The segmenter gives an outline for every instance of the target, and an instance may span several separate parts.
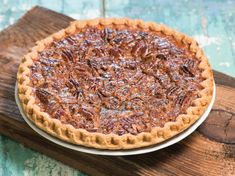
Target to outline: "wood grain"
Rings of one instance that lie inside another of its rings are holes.
[[[28,12],[15,24],[6,29],[0,33],[0,63],[1,67],[0,74],[0,133],[5,135],[29,147],[56,159],[91,175],[187,175],[235,175],[235,134],[235,79],[218,72],[214,72],[217,86],[217,95],[214,107],[208,118],[198,130],[184,140],[172,146],[165,149],[147,154],[123,157],[116,157],[98,156],[86,154],[69,150],[54,144],[46,140],[34,132],[23,120],[16,105],[14,98],[14,87],[16,79],[17,68],[21,58],[27,51],[29,47],[33,46],[35,41],[41,39],[58,30],[67,26],[73,19],[43,8],[35,7]]]

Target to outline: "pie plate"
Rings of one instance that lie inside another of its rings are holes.
[[[61,146],[77,151],[85,153],[93,154],[98,155],[120,156],[130,155],[134,155],[147,153],[159,150],[165,148],[174,144],[182,140],[192,133],[193,132],[205,121],[211,110],[214,102],[215,101],[216,89],[215,84],[214,82],[214,87],[213,96],[211,101],[207,109],[201,117],[190,127],[179,134],[165,141],[158,144],[147,147],[140,148],[128,150],[103,150],[76,145],[69,143],[66,142],[52,136],[40,129],[31,121],[27,118],[23,110],[20,102],[18,96],[17,85],[16,83],[15,90],[15,98],[21,114],[24,119],[29,126],[40,135],[54,143]]]

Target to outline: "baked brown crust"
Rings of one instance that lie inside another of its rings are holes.
[[[133,20],[125,18],[110,18],[104,19],[85,20],[72,22],[70,26],[50,36],[43,40],[37,42],[36,46],[32,48],[30,52],[24,56],[20,65],[17,76],[18,92],[19,98],[26,115],[26,116],[40,128],[48,133],[65,141],[76,144],[101,149],[117,150],[118,149],[129,149],[147,146],[159,143],[178,134],[192,125],[195,121],[199,119],[204,112],[211,101],[213,92],[213,74],[207,59],[204,53],[195,40],[181,33],[171,29],[163,25],[161,25],[151,22],[145,22],[141,20]],[[105,26],[110,24],[132,26],[142,29],[153,31],[159,31],[174,38],[189,46],[189,50],[194,53],[196,58],[200,60],[199,69],[201,69],[201,76],[205,79],[201,83],[202,89],[199,93],[199,97],[193,101],[193,105],[186,110],[187,114],[182,114],[178,116],[175,122],[168,122],[162,127],[155,127],[149,132],[143,132],[136,135],[128,134],[120,136],[113,134],[92,133],[87,131],[84,129],[75,129],[72,125],[62,124],[59,120],[51,118],[49,114],[41,111],[39,106],[35,102],[35,98],[32,94],[32,87],[30,87],[30,67],[33,63],[33,59],[37,57],[39,52],[40,52],[49,44],[55,40],[61,39],[67,35],[75,33],[77,29],[81,29],[87,26],[94,26],[101,25]]]

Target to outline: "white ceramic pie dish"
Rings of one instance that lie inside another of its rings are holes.
[[[68,148],[77,151],[91,154],[100,155],[117,156],[134,155],[147,153],[159,150],[165,148],[174,144],[182,140],[192,133],[193,132],[205,121],[211,110],[214,102],[215,101],[216,89],[215,84],[214,82],[214,87],[213,96],[211,101],[207,109],[201,117],[190,127],[181,133],[165,141],[158,144],[147,147],[128,150],[103,150],[81,146],[69,143],[61,140],[52,136],[39,128],[31,121],[25,115],[18,97],[17,86],[16,84],[15,89],[15,98],[21,114],[24,119],[29,126],[40,135],[54,143],[55,143],[66,148]]]

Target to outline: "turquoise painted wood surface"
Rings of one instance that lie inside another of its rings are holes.
[[[100,17],[103,12],[108,17],[124,17],[139,18],[150,21],[154,21],[165,24],[193,36],[200,44],[204,48],[207,55],[213,68],[230,75],[235,76],[235,1],[229,0],[219,0],[213,1],[209,0],[203,1],[183,0],[179,1],[165,0],[164,1],[158,0],[133,1],[129,0],[109,0],[105,1],[105,8],[102,8],[101,1],[97,0],[10,0],[0,0],[0,30],[12,24],[34,5],[39,5],[60,12],[77,19],[92,18]],[[0,175],[8,176],[39,175],[47,176],[54,175],[85,175],[74,169],[37,152],[31,150],[3,136],[0,136]]]

